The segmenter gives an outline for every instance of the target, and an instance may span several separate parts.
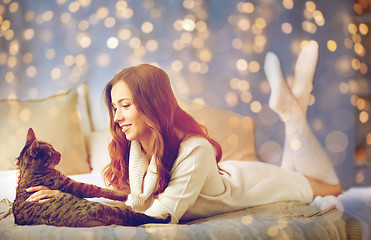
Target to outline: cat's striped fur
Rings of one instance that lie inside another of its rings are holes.
[[[88,184],[76,182],[64,175],[54,168],[59,163],[61,155],[50,144],[37,140],[32,129],[29,129],[26,144],[18,158],[21,177],[16,193],[16,198],[13,204],[13,211],[15,219],[15,223],[21,225],[36,225],[43,224],[59,226],[78,227],[88,227],[114,224],[118,225],[135,226],[147,223],[168,223],[170,220],[170,215],[165,213],[162,219],[150,217],[144,214],[132,211],[129,207],[125,208],[112,207],[96,202],[89,201],[82,198],[97,197],[103,197],[122,201],[126,200],[126,195],[115,191]],[[42,203],[25,201],[32,193],[26,192],[26,188],[33,186],[45,186],[51,189],[63,191],[49,200]]]

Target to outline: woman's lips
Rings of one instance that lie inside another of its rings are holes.
[[[131,126],[131,124],[125,124],[120,126],[123,132],[127,131]]]

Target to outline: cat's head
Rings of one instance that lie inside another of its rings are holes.
[[[38,141],[32,128],[28,130],[27,136],[26,143],[20,154],[18,158],[18,164],[21,171],[27,167],[46,167],[53,168],[59,163],[61,158],[61,154],[53,148],[51,144],[42,141]]]

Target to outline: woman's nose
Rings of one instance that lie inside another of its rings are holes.
[[[117,109],[114,116],[114,120],[115,122],[119,122],[123,120],[123,115],[121,111],[118,110],[120,109]]]

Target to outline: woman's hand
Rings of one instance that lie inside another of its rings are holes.
[[[36,202],[41,203],[48,201],[53,197],[61,193],[61,191],[57,190],[51,190],[48,188],[44,186],[34,186],[36,187],[31,187],[26,189],[27,192],[34,192],[33,194],[26,199],[26,201],[32,202]]]

